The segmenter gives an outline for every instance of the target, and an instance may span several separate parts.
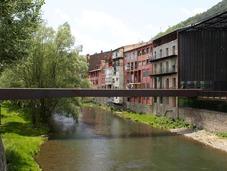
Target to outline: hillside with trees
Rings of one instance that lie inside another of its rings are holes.
[[[190,25],[193,24],[197,23],[211,17],[215,15],[217,15],[226,11],[227,11],[227,0],[223,0],[216,5],[209,9],[205,12],[201,13],[189,18],[188,19],[177,24],[169,28],[164,32],[161,32],[157,34],[154,38],[157,38],[161,36],[169,33],[173,31]]]

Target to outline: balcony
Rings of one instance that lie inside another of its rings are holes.
[[[153,58],[155,57],[150,58],[150,61],[151,63],[156,62],[167,59],[171,59],[172,58],[177,57],[177,54],[172,54],[174,55],[171,55],[159,58]]]
[[[157,72],[150,71],[149,74],[151,76],[164,76],[168,75],[177,74],[177,71],[174,67],[173,69],[162,71],[155,71]]]

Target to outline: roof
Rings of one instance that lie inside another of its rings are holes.
[[[130,51],[131,50],[142,46],[146,44],[146,42],[142,42],[134,44],[133,44],[122,46],[112,51],[115,51],[123,48],[124,50],[124,52]]]
[[[129,52],[140,49],[145,47],[150,46],[154,43],[150,41],[149,42],[145,42],[145,43],[140,45],[140,46],[133,48],[129,49],[129,50],[123,52],[127,52],[125,53]]]
[[[221,29],[227,29],[227,11],[226,11],[222,13],[211,17],[207,19],[202,21],[195,24],[193,24],[180,30],[180,31],[184,31],[199,30],[211,30],[216,29],[214,30]]]
[[[154,47],[160,46],[161,45],[172,41],[177,39],[177,36],[178,30],[176,30],[174,31],[169,33],[158,38],[154,40],[153,39],[153,43]]]
[[[94,54],[88,57],[90,58],[88,59],[89,65],[89,71],[96,70],[99,65],[101,64],[101,60],[105,60],[107,62],[111,62],[112,56],[112,51],[107,51],[109,52],[103,52]]]

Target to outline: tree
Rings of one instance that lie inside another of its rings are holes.
[[[32,42],[32,47],[27,58],[18,61],[16,65],[12,67],[5,69],[1,76],[0,81],[1,85],[5,87],[17,87],[40,88],[69,88],[88,87],[89,85],[87,79],[87,71],[88,69],[86,59],[77,52],[74,47],[74,38],[71,33],[70,27],[68,23],[65,23],[58,28],[56,33],[52,28],[41,25],[38,30],[34,35],[34,39]],[[29,106],[32,110],[33,122],[37,125],[40,121],[46,123],[47,123],[52,113],[57,112],[66,114],[70,114],[76,117],[78,113],[80,102],[80,98],[71,98],[67,99],[43,99],[29,102]]]
[[[40,11],[41,7],[44,3],[44,0],[25,0],[27,1],[21,0],[1,0],[0,7],[0,71],[2,71],[4,66],[10,64],[16,60],[21,59],[28,56],[29,51],[31,46],[31,42],[34,34],[41,20],[40,17]]]

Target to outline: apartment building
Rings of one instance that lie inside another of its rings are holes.
[[[113,50],[112,54],[113,70],[113,89],[123,89],[125,88],[124,83],[124,52],[129,51],[140,46],[144,44],[144,42],[136,44],[128,45],[118,48],[114,50]],[[123,104],[124,100],[124,98],[122,97],[114,97],[113,99],[113,103],[118,104]]]
[[[151,64],[149,61],[149,59],[152,53],[152,43],[146,43],[146,44],[142,46],[125,52],[124,55],[125,75],[125,87],[128,89],[138,89],[151,88],[151,76],[150,78],[149,74],[151,71]],[[138,103],[147,105],[151,105],[152,101],[151,102],[151,98],[139,97],[133,97],[131,98],[127,98],[127,102],[130,103]]]
[[[120,47],[120,48],[114,50],[112,54],[113,66],[113,72],[112,77],[113,89],[123,89],[124,87],[124,80],[123,63],[123,59],[124,47]],[[123,104],[123,98],[121,97],[113,97],[113,103],[118,104]]]
[[[100,53],[96,53],[92,55],[87,55],[87,60],[89,64],[89,79],[92,85],[92,89],[93,88],[97,89],[106,88],[106,73],[105,75],[106,70],[105,70],[107,66],[111,66],[112,60],[112,53],[111,51],[105,52],[100,51],[102,52]]]
[[[152,71],[150,74],[150,76],[152,80],[152,88],[157,89],[176,89],[178,86],[178,48],[177,31],[170,33],[161,37],[157,39],[153,40],[153,52],[150,61],[152,65]],[[156,114],[161,114],[176,113],[177,111],[177,98],[175,97],[156,97],[154,98],[153,99],[153,112]]]

